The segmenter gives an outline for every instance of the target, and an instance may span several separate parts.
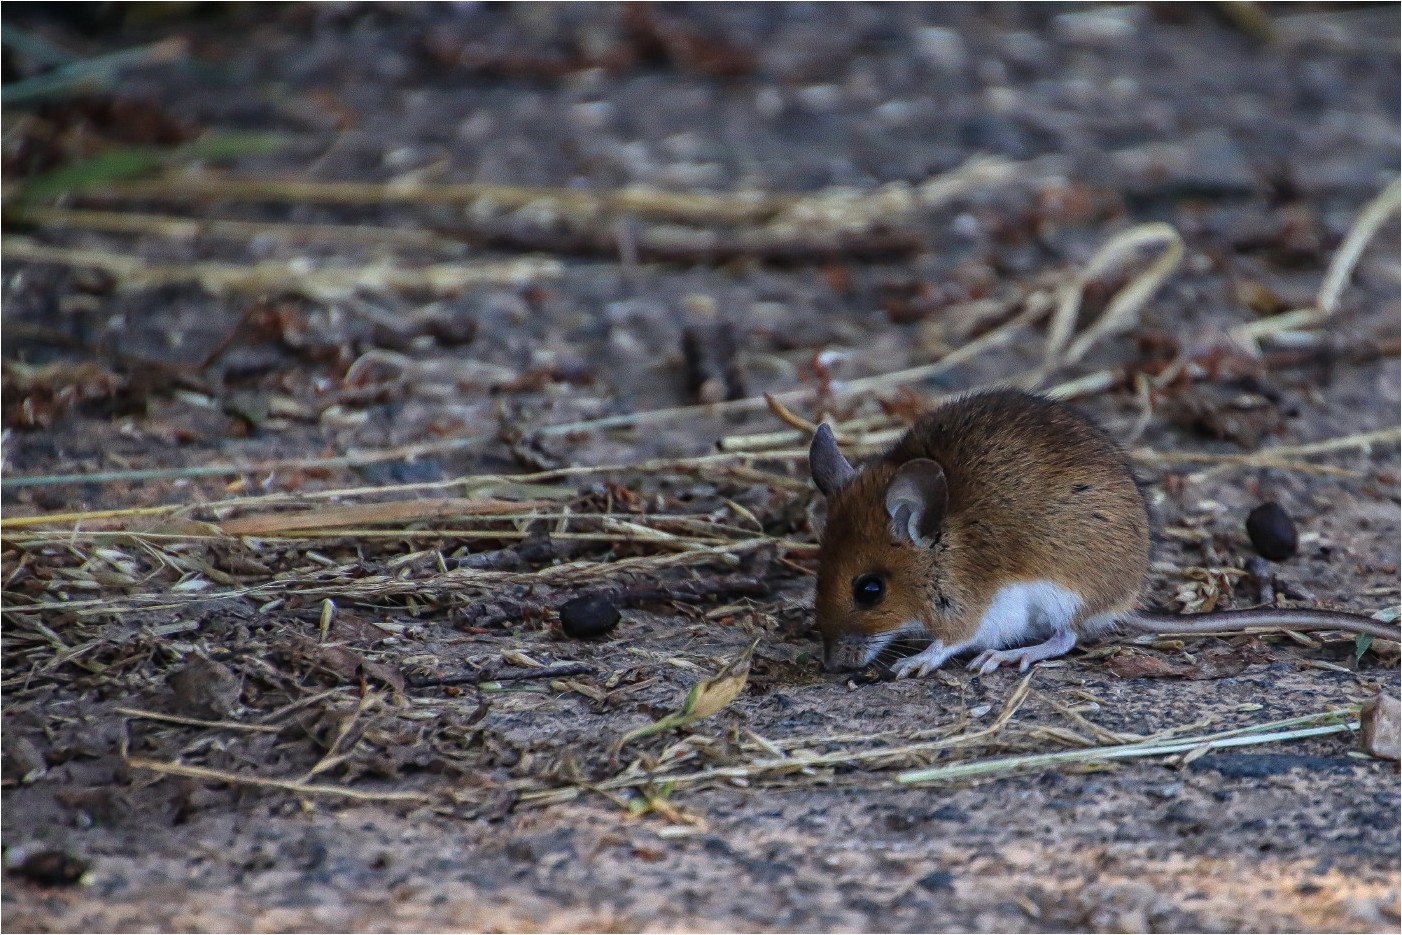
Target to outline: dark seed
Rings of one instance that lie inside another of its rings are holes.
[[[77,884],[90,867],[90,862],[58,850],[46,850],[29,855],[13,872],[43,886],[71,886]]]
[[[615,628],[620,619],[620,611],[613,601],[603,595],[584,595],[570,600],[561,605],[558,612],[563,632],[569,637],[580,639],[602,636]]]
[[[1277,502],[1269,501],[1255,508],[1246,519],[1246,530],[1253,545],[1260,555],[1273,561],[1282,561],[1296,554],[1298,543],[1297,531],[1289,514]]]

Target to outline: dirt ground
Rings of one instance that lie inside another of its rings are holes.
[[[827,414],[871,450],[938,395],[1022,377],[1044,363],[1056,302],[1076,294],[1085,330],[1175,242],[1184,255],[1132,321],[1041,375],[1130,447],[1158,529],[1145,606],[1194,610],[1271,600],[1373,613],[1399,605],[1399,238],[1395,213],[1365,246],[1325,322],[1281,318],[1315,303],[1357,217],[1398,174],[1399,24],[1395,5],[455,5],[251,5],[157,14],[118,4],[42,16],[6,12],[4,327],[3,927],[8,931],[1396,931],[1399,923],[1399,778],[1395,762],[1368,757],[1334,711],[1400,689],[1396,645],[1331,634],[1111,640],[1034,669],[976,677],[954,664],[923,680],[824,674],[811,616],[816,514],[802,444],[758,397],[776,391],[802,419]],[[666,714],[754,643],[745,685],[710,717],[620,743]],[[1278,500],[1299,527],[1298,554],[1275,564],[1256,558],[1243,521],[1261,501]],[[96,57],[139,47],[143,53],[65,93],[16,92]],[[1063,761],[912,785],[907,771],[1048,753]],[[1207,750],[1199,738],[1284,721],[1290,739]],[[1139,230],[1151,245],[1076,280],[1115,237]],[[1194,741],[1183,750],[1112,760],[1094,754],[1144,739]],[[572,628],[611,613],[622,619],[600,637],[572,638]]]

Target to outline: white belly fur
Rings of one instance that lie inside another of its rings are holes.
[[[1083,603],[1079,595],[1049,581],[1034,581],[1008,585],[998,591],[980,621],[976,633],[967,645],[971,649],[999,649],[1026,645],[1048,639],[1054,632],[1069,630],[1081,611]]]

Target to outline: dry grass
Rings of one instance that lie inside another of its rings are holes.
[[[302,727],[316,755],[298,760],[298,779],[241,768],[128,755],[127,766],[154,774],[364,801],[482,806],[502,794],[543,805],[589,792],[613,796],[636,789],[653,811],[681,820],[665,799],[670,790],[715,784],[916,783],[974,779],[1018,770],[1097,766],[1122,758],[1177,756],[1229,745],[1270,742],[1354,729],[1352,708],[1207,733],[1201,720],[1142,738],[1114,732],[1063,699],[1042,698],[1043,719],[1023,722],[1017,715],[1035,695],[1029,673],[985,727],[966,709],[944,725],[889,735],[768,737],[710,724],[628,749],[635,758],[620,768],[602,768],[613,737],[587,738],[529,761],[507,782],[438,778],[417,789],[373,789],[309,781],[322,773],[354,778],[428,742],[450,764],[477,764],[502,755],[472,719],[485,700],[516,714],[563,695],[606,706],[650,684],[668,666],[707,670],[696,662],[639,655],[592,678],[474,687],[471,704],[417,696],[386,674],[383,654],[333,638],[348,611],[372,618],[365,626],[407,641],[424,611],[463,611],[509,594],[519,617],[533,607],[544,629],[554,625],[551,608],[561,597],[692,575],[724,576],[764,558],[787,579],[815,549],[802,509],[809,494],[799,467],[812,421],[793,406],[811,402],[817,415],[844,401],[838,436],[857,451],[871,451],[897,438],[909,417],[876,410],[881,393],[929,379],[1020,337],[1024,331],[1050,318],[1040,367],[1012,380],[1067,399],[1135,385],[1148,421],[1158,384],[1119,372],[1068,373],[1094,346],[1126,331],[1180,262],[1184,244],[1172,228],[1150,223],[1114,235],[1086,265],[1013,290],[998,303],[1005,322],[931,364],[830,386],[824,399],[816,386],[706,407],[689,406],[540,426],[540,436],[639,426],[769,407],[786,428],[723,439],[718,453],[706,456],[419,483],[233,497],[214,502],[4,518],[7,638],[3,682],[8,698],[21,700],[60,684],[151,690],[165,669],[191,656],[206,616],[246,606],[301,615],[250,636],[236,663],[283,704],[256,723],[122,706],[116,714],[163,731],[231,732],[233,746],[215,753],[199,739],[185,746],[190,756],[257,763],[267,743],[314,711],[335,722]],[[694,222],[857,225],[922,209],[969,187],[1015,181],[1028,167],[983,162],[920,186],[812,196],[680,196],[655,193],[321,186],[204,180],[156,189],[127,185],[111,193],[125,197],[371,200],[486,199],[595,214],[626,211]],[[453,289],[468,281],[519,281],[558,273],[554,260],[299,271],[300,288],[320,298],[363,287]],[[261,289],[288,278],[288,268],[161,267],[127,255],[61,249],[14,237],[4,244],[11,257],[102,268],[129,286],[192,278],[210,290]],[[1134,450],[1133,457],[1151,466],[1190,464],[1347,473],[1306,459],[1397,442],[1396,428],[1237,455]],[[1366,209],[1334,259],[1314,308],[1251,326],[1250,339],[1326,323],[1363,247],[1396,204],[1395,182]],[[105,474],[81,478],[88,483],[360,465],[472,444],[470,438],[348,456]],[[641,478],[713,485],[724,504],[701,513],[635,498],[620,484],[607,500],[577,486],[584,478]],[[471,567],[453,551],[466,542],[511,554],[514,544],[544,536],[562,554],[538,567]],[[1100,316],[1076,332],[1085,286],[1147,250],[1158,251],[1111,296]],[[178,221],[35,211],[34,223],[187,234]],[[712,611],[770,630],[782,608],[742,601]],[[759,484],[775,493],[771,512],[762,516],[735,501],[743,487]],[[70,476],[8,478],[6,484],[69,483]],[[344,231],[288,230],[288,236],[344,236]],[[423,657],[409,667],[435,672],[441,660]]]

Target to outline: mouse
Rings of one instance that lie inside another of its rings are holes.
[[[809,445],[809,474],[827,503],[827,519],[820,537],[815,606],[826,670],[840,672],[861,669],[910,641],[927,642],[924,649],[889,665],[895,677],[926,676],[957,656],[972,654],[968,667],[981,675],[1011,664],[1025,671],[1034,663],[1062,656],[1087,638],[1118,632],[1191,634],[1270,626],[1301,630],[1333,629],[1399,641],[1398,628],[1364,616],[1337,611],[1269,607],[1190,614],[1152,613],[1137,608],[1150,557],[1150,522],[1146,502],[1125,452],[1108,433],[1068,404],[1017,389],[992,389],[952,398],[918,419],[892,448],[859,467],[846,460],[828,423],[819,424]]]

